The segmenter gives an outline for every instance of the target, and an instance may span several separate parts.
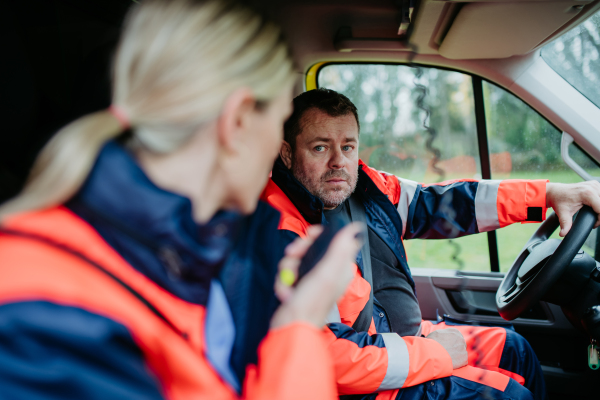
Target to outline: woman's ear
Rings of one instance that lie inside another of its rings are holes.
[[[223,106],[221,114],[217,121],[217,135],[219,143],[222,147],[228,151],[236,151],[240,143],[240,139],[244,137],[243,133],[250,128],[253,119],[253,115],[256,111],[256,100],[252,92],[249,88],[240,88],[233,92],[226,100]]]
[[[280,151],[280,156],[284,163],[288,169],[291,169],[292,165],[292,151],[291,147],[289,143],[283,140],[282,145]]]

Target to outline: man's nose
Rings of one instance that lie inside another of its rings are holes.
[[[345,158],[342,151],[339,149],[335,149],[331,154],[331,156],[329,160],[329,168],[334,169],[340,169],[345,167]]]

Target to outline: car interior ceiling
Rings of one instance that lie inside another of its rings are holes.
[[[254,4],[281,24],[294,52],[299,73],[302,77],[313,64],[324,61],[383,62],[404,62],[413,57],[417,63],[467,70],[478,64],[492,65],[529,56],[552,39],[576,25],[600,9],[600,0],[551,0],[541,1],[497,0],[449,1],[441,0],[250,0]],[[59,128],[77,117],[110,106],[110,62],[119,37],[121,24],[132,0],[30,0],[26,2],[0,2],[0,26],[4,56],[0,68],[3,83],[2,110],[3,129],[0,134],[0,203],[17,193],[25,181],[37,153]],[[561,352],[562,366],[572,368],[563,381],[578,384],[589,377],[589,370],[584,373],[578,367],[585,363],[584,356],[575,353],[575,341],[556,349],[556,337],[536,334],[527,337],[540,357],[555,360],[550,352]],[[296,93],[304,90],[303,79],[299,79]]]
[[[312,64],[321,61],[403,61],[409,56],[405,42],[406,35],[397,35],[407,9],[412,12],[408,32],[418,62],[451,66],[455,60],[516,57],[529,53],[588,16],[600,7],[599,0],[522,2],[508,0],[491,3],[483,0],[466,2],[425,0],[290,0],[285,2],[269,0],[250,0],[284,27],[285,34],[292,44],[300,74],[305,72]],[[5,123],[0,140],[0,201],[6,200],[20,189],[39,150],[59,127],[78,116],[108,106],[110,96],[110,60],[117,41],[121,22],[132,0],[32,0],[27,2],[3,2],[1,6],[3,48],[5,56],[1,67],[4,91],[2,112]],[[303,90],[300,82],[296,91]]]

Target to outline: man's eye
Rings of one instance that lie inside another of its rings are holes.
[[[353,147],[349,145],[347,146],[343,146],[343,151],[350,151],[354,148]]]
[[[315,149],[315,151],[319,152],[324,151],[325,147],[323,146],[317,146],[313,149]]]

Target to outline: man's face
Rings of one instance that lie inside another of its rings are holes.
[[[302,132],[297,136],[295,151],[291,158],[291,168],[294,176],[314,195],[322,200],[326,209],[332,209],[338,206],[350,196],[356,187],[358,176],[358,124],[352,113],[343,116],[333,117],[317,109],[313,108],[305,112],[301,119]]]

